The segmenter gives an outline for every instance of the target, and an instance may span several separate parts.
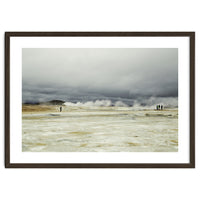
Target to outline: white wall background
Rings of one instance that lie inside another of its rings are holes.
[[[115,0],[103,0],[99,1],[91,0],[59,0],[55,1],[49,0],[36,0],[32,1],[20,0],[1,0],[0,5],[0,81],[1,85],[0,111],[1,111],[0,120],[1,133],[0,140],[0,199],[4,200],[17,199],[23,200],[27,199],[31,200],[50,199],[90,200],[107,199],[151,199],[155,200],[188,199],[200,199],[200,193],[199,189],[200,181],[200,139],[199,134],[200,106],[196,104],[196,169],[4,169],[4,98],[4,32],[7,31],[196,31],[196,102],[200,102],[200,94],[199,89],[200,81],[198,63],[199,65],[198,51],[200,31],[199,18],[200,17],[198,0],[170,0],[166,1],[154,0],[125,0],[121,1]]]

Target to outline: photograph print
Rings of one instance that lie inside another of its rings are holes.
[[[22,48],[22,152],[178,152],[178,48]]]

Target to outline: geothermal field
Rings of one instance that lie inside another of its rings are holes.
[[[25,152],[178,152],[178,108],[166,108],[162,110],[155,110],[154,108],[138,107],[125,107],[122,105],[108,106],[85,104],[86,105],[79,104],[73,105],[73,103],[66,103],[62,106],[54,105],[22,105],[22,151]]]

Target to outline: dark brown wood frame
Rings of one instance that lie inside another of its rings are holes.
[[[8,168],[195,168],[195,32],[6,32],[5,35],[5,167]],[[190,149],[189,156],[190,154],[190,159],[189,163],[10,163],[10,38],[13,37],[70,37],[68,36],[77,37],[189,37],[190,39],[190,96],[190,139],[189,143],[190,145]]]

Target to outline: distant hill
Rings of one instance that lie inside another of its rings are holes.
[[[41,106],[41,104],[50,105],[62,105],[66,102],[65,101],[59,100],[51,100],[51,101],[39,103]]]
[[[52,101],[42,102],[26,102],[23,104],[28,105],[62,105],[66,102],[62,100],[50,100]]]

